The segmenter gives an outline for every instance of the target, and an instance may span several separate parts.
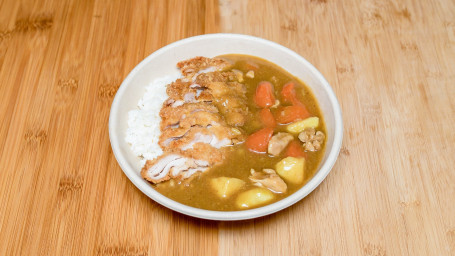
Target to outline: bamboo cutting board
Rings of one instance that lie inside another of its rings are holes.
[[[0,255],[455,255],[455,2],[448,0],[411,1],[371,0],[232,1],[228,0],[167,1],[163,0],[152,1],[0,0],[0,226]],[[304,200],[276,214],[250,221],[228,222],[205,221],[181,215],[159,205],[140,192],[123,174],[112,153],[108,136],[108,118],[111,102],[121,82],[137,63],[164,45],[189,36],[217,32],[249,34],[272,40],[296,51],[316,66],[328,80],[340,100],[345,124],[343,147],[337,163],[325,181]]]

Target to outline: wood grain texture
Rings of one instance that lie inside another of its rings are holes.
[[[0,255],[455,255],[455,249],[455,43],[455,3],[449,0],[435,1],[349,0],[236,1],[224,0],[169,1],[49,0],[43,1],[1,0],[0,5],[0,194]],[[325,181],[304,200],[276,214],[254,220],[237,222],[212,222],[187,217],[160,206],[141,193],[123,174],[111,151],[107,127],[110,104],[121,82],[136,64],[158,48],[185,37],[213,32],[228,32],[255,35],[277,42],[296,51],[316,66],[331,84],[341,103],[345,125],[343,147],[336,165]]]

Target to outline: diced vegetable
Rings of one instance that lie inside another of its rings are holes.
[[[251,151],[259,153],[265,153],[267,150],[268,144],[273,134],[273,128],[267,127],[257,131],[249,136],[246,140],[245,144],[247,148]]]
[[[305,106],[297,97],[297,95],[295,89],[295,85],[293,82],[289,82],[283,86],[281,93],[281,95],[285,103],[288,103],[297,106],[301,106],[305,108]]]
[[[257,70],[259,69],[259,65],[251,61],[248,61],[244,63],[244,68],[250,70]]]
[[[285,84],[282,89],[281,94],[284,101],[285,102],[291,104],[296,105],[300,103],[297,98],[294,86],[295,86],[293,82],[288,82],[290,83]]]
[[[230,196],[235,193],[243,187],[245,183],[245,181],[236,178],[224,177],[220,177],[216,178],[211,179],[211,185],[217,195],[222,198],[226,198]]]
[[[246,74],[245,76],[249,78],[254,78],[254,71],[253,70],[249,70]]]
[[[319,118],[317,117],[309,117],[309,118],[289,124],[286,128],[287,131],[292,133],[297,134],[308,128],[315,128],[319,126]]]
[[[275,101],[275,97],[273,93],[273,88],[271,83],[266,81],[265,81],[258,83],[254,97],[254,101],[256,105],[262,108],[270,107],[270,106],[274,105]]]
[[[304,119],[310,116],[310,115],[307,109],[302,105],[302,106],[298,105],[294,105],[292,106],[288,106],[280,108],[278,110],[276,117],[277,122],[280,124],[287,124],[300,120]]]
[[[306,153],[305,153],[301,143],[295,140],[293,141],[291,141],[288,146],[285,153],[286,156],[295,157],[297,158],[302,157],[306,158]]]
[[[269,108],[265,108],[261,110],[259,114],[260,114],[260,117],[261,121],[265,127],[269,127],[273,128],[276,127],[276,122],[274,117],[272,113]]]
[[[286,181],[290,183],[296,184],[300,184],[303,182],[304,176],[305,158],[287,157],[286,157],[276,164],[276,172]]]
[[[249,208],[258,206],[266,203],[270,201],[274,198],[274,194],[270,190],[263,188],[255,188],[250,190],[249,190],[242,193],[237,197],[236,201],[236,205],[240,208]]]

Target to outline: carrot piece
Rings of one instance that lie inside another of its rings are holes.
[[[248,61],[249,62],[245,62],[244,67],[245,65],[245,68],[249,70],[253,70],[255,71],[259,69],[259,67],[256,63]]]
[[[246,140],[245,144],[247,148],[251,151],[259,153],[265,153],[267,150],[268,144],[273,134],[273,128],[267,127],[257,131],[249,136]]]
[[[287,103],[294,104],[297,99],[295,90],[293,82],[289,82],[283,86],[281,93],[282,98],[283,96],[283,101]]]
[[[259,114],[260,114],[260,118],[265,127],[269,127],[273,128],[276,127],[276,121],[272,113],[269,108],[265,108],[261,110]]]
[[[298,100],[295,89],[295,85],[293,82],[289,82],[283,86],[281,93],[282,98],[285,103],[289,103],[293,105],[297,105],[304,106],[304,104]]]
[[[301,144],[295,140],[294,140],[290,142],[285,153],[286,157],[290,157],[288,156],[295,157],[305,157],[306,159],[306,153],[305,153]]]
[[[264,108],[274,105],[275,101],[275,97],[274,97],[272,84],[269,82],[263,81],[258,84],[254,97],[254,101],[259,107]]]
[[[295,121],[304,119],[310,116],[310,114],[306,108],[302,105],[296,105],[283,107],[278,110],[278,115],[277,113],[276,119],[279,124],[287,124]]]
[[[305,106],[297,97],[297,95],[295,91],[295,87],[294,82],[290,82],[286,84],[285,84],[281,90],[281,96],[283,97],[283,101],[286,103],[289,103],[293,105],[305,107]]]

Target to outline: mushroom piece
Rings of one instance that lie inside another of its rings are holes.
[[[287,133],[280,132],[276,134],[270,139],[268,146],[268,153],[275,156],[278,156],[294,138],[291,134]]]
[[[251,174],[249,178],[254,184],[255,185],[260,187],[264,187],[276,193],[282,193],[286,192],[287,188],[287,185],[273,169],[265,169],[264,168],[262,172],[257,172],[253,169],[251,169]]]
[[[310,128],[306,129],[298,135],[299,140],[303,142],[306,151],[317,151],[321,149],[321,146],[324,141],[325,137],[324,133],[320,131],[315,131],[315,129],[313,128]]]

